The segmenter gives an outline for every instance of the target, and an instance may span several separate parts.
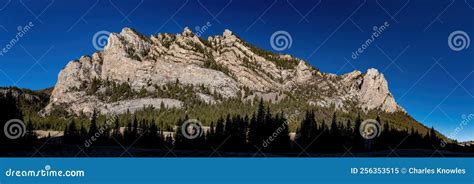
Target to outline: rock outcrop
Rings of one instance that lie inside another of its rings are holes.
[[[341,76],[322,73],[302,60],[288,55],[281,55],[262,50],[251,45],[241,39],[229,30],[225,30],[222,36],[212,36],[205,40],[195,35],[187,28],[181,33],[175,34],[168,34],[164,33],[148,37],[144,36],[129,28],[124,28],[121,33],[110,33],[107,46],[101,51],[95,53],[91,56],[84,56],[77,60],[69,62],[59,74],[57,83],[52,93],[49,105],[41,112],[46,114],[59,107],[73,114],[90,113],[95,109],[103,113],[122,113],[128,110],[132,111],[144,106],[181,108],[189,96],[169,95],[174,88],[195,94],[190,98],[196,98],[207,103],[217,103],[221,100],[231,98],[248,99],[252,96],[273,96],[286,97],[280,94],[291,94],[305,98],[310,104],[329,107],[333,105],[337,108],[344,110],[351,104],[356,104],[357,108],[368,110],[376,109],[388,112],[404,111],[395,101],[388,88],[388,84],[383,75],[375,69],[370,69],[364,74],[359,71],[355,71]],[[123,93],[125,97],[111,97],[111,95]]]

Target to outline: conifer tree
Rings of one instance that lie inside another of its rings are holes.
[[[94,110],[91,118],[91,123],[89,128],[88,135],[87,137],[89,138],[93,136],[97,133],[98,129],[97,124],[97,114],[96,110]]]

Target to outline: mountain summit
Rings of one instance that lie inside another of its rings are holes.
[[[197,101],[212,104],[228,99],[252,100],[256,98],[262,98],[268,101],[277,102],[286,98],[305,100],[309,105],[334,108],[344,111],[355,108],[365,110],[378,110],[386,112],[405,111],[395,101],[388,88],[387,80],[375,69],[370,69],[365,73],[354,71],[340,76],[321,72],[302,60],[289,55],[276,54],[256,47],[244,41],[229,30],[225,30],[223,35],[211,36],[206,40],[195,35],[186,27],[182,33],[174,34],[162,33],[148,37],[141,34],[130,28],[125,28],[119,33],[110,33],[106,47],[101,51],[96,52],[91,56],[83,56],[78,60],[70,61],[59,75],[48,105],[42,112],[47,114],[56,109],[62,109],[71,114],[90,114],[94,109],[102,113],[122,113],[139,109],[145,106],[154,106],[155,108],[172,107],[180,108]]]

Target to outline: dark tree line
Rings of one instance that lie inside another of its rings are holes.
[[[290,151],[290,143],[289,132],[287,122],[282,113],[274,115],[272,115],[269,109],[265,109],[263,101],[260,101],[258,111],[250,117],[246,116],[236,115],[233,116],[229,115],[224,118],[217,119],[217,122],[211,122],[210,128],[206,131],[204,135],[196,139],[188,139],[182,135],[181,128],[183,122],[181,119],[178,123],[178,126],[175,138],[175,144],[176,148],[185,149],[193,148],[196,149],[215,150],[240,152],[253,151],[259,150],[273,152],[283,152]]]
[[[184,136],[182,131],[182,124],[190,118],[186,117],[177,121],[174,136],[164,134],[164,131],[160,129],[155,121],[149,122],[145,120],[139,120],[135,117],[128,122],[126,127],[120,127],[119,119],[115,119],[113,123],[104,122],[98,127],[95,112],[91,119],[91,123],[87,131],[83,125],[77,125],[74,120],[70,122],[64,131],[63,141],[67,144],[82,144],[95,137],[95,141],[91,141],[93,146],[117,145],[116,141],[123,145],[138,147],[153,148],[170,148],[188,150],[211,150],[216,149],[224,151],[231,151],[240,152],[251,151],[260,149],[266,151],[290,151],[290,143],[288,126],[282,113],[276,115],[272,115],[269,109],[266,110],[262,100],[259,105],[259,110],[250,117],[238,115],[228,115],[224,118],[220,118],[215,122],[211,122],[210,128],[200,136],[194,139],[189,139]]]
[[[269,108],[264,105],[263,100],[260,100],[257,111],[250,116],[228,115],[210,123],[210,127],[200,136],[194,139],[187,139],[181,130],[184,122],[190,118],[186,117],[177,121],[173,137],[164,134],[154,121],[139,120],[135,117],[129,120],[126,127],[121,128],[117,118],[113,124],[109,125],[101,136],[92,144],[96,146],[105,145],[116,145],[116,140],[124,145],[132,145],[136,147],[167,149],[172,148],[178,150],[204,150],[211,151],[216,150],[234,152],[254,152],[258,151],[280,153],[298,153],[302,151],[310,153],[343,153],[349,150],[353,152],[368,152],[398,149],[454,149],[454,145],[449,144],[445,147],[441,147],[442,140],[437,136],[435,129],[431,128],[428,134],[423,135],[414,130],[400,130],[390,127],[389,123],[381,121],[379,117],[375,119],[380,122],[382,131],[378,137],[368,140],[363,138],[359,132],[362,121],[360,116],[353,121],[339,122],[336,113],[333,114],[332,121],[328,123],[318,119],[313,111],[306,112],[293,140],[290,139],[287,120],[282,113],[272,114]],[[81,143],[93,136],[95,132],[100,132],[94,114],[89,130],[85,130],[82,125],[79,131],[73,121],[66,129],[64,139],[68,143]]]
[[[0,93],[0,146],[1,144],[0,150],[14,150],[23,149],[26,147],[30,147],[36,143],[37,143],[36,136],[33,130],[32,122],[24,122],[23,117],[23,113],[19,106],[17,98],[22,98],[20,97],[15,97],[11,90],[7,90],[4,94]],[[10,125],[6,123],[11,122]],[[17,136],[22,135],[24,136]]]
[[[361,128],[362,120],[359,115],[353,123],[349,120],[345,123],[337,121],[336,115],[334,112],[331,124],[328,127],[324,120],[318,124],[316,118],[312,111],[306,112],[306,114],[297,133],[296,143],[310,152],[344,152],[348,150],[353,151],[365,152],[400,149],[443,149],[441,145],[441,140],[437,135],[435,129],[431,128],[428,134],[424,135],[420,134],[412,128],[411,130],[400,130],[390,127],[389,123],[381,121],[378,116],[375,120],[381,124],[380,130],[380,135],[372,139],[366,139],[362,137],[359,129]],[[454,145],[447,145],[451,147]]]
[[[63,143],[68,144],[78,144],[86,148],[94,146],[117,146],[117,142],[125,146],[129,146],[151,148],[164,148],[172,145],[173,141],[171,137],[163,135],[163,131],[159,130],[157,123],[153,122],[148,122],[145,120],[139,120],[135,117],[129,122],[128,122],[126,127],[120,127],[118,118],[109,118],[98,126],[96,113],[94,113],[91,118],[91,123],[88,130],[82,125],[78,125],[72,120],[64,130]]]
[[[349,150],[353,152],[367,152],[398,149],[440,149],[456,151],[472,151],[472,148],[462,148],[454,144],[445,144],[446,146],[440,147],[443,143],[433,127],[427,134],[422,134],[414,130],[401,130],[390,127],[390,123],[382,121],[378,116],[376,120],[382,124],[382,131],[379,137],[371,140],[364,139],[359,132],[362,121],[360,116],[354,120],[348,120],[344,122],[338,121],[337,113],[334,113],[331,122],[326,122],[321,118],[317,117],[313,111],[307,111],[297,130],[294,140],[290,140],[287,118],[281,113],[272,113],[268,107],[260,100],[257,110],[249,116],[244,116],[237,114],[230,114],[210,123],[209,129],[202,129],[202,135],[194,139],[187,139],[181,130],[184,122],[190,118],[187,116],[177,121],[173,136],[159,126],[156,120],[140,119],[133,115],[124,119],[113,117],[98,122],[97,113],[93,114],[87,126],[72,119],[70,121],[64,130],[64,136],[59,138],[61,140],[60,145],[79,145],[85,149],[103,146],[118,146],[117,143],[127,147],[145,148],[169,150],[194,150],[212,152],[216,150],[222,152],[244,152],[253,153],[260,151],[267,153],[279,153],[291,156],[304,151],[308,153],[343,153]],[[0,139],[1,150],[27,149],[48,142],[49,137],[38,140],[34,132],[31,123],[26,122],[25,136],[15,140],[8,139],[1,130]],[[2,127],[11,119],[17,119],[22,120],[23,115],[14,97],[10,92],[0,96],[0,120]]]

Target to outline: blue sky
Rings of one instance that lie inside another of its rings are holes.
[[[205,1],[165,0],[161,1],[143,0],[128,1],[90,0],[78,1],[54,0],[32,0],[18,1],[0,0],[0,48],[4,49],[10,41],[16,37],[19,26],[24,27],[31,21],[34,26],[0,56],[0,86],[17,86],[25,88],[40,89],[54,86],[58,73],[70,60],[77,59],[82,55],[91,55],[95,50],[92,41],[93,35],[99,31],[119,32],[124,27],[131,27],[146,35],[162,32],[179,33],[188,25],[193,31],[196,26],[204,26],[208,22],[212,25],[201,36],[221,34],[226,27],[249,42],[267,50],[273,50],[270,44],[270,38],[273,33],[280,30],[288,32],[292,39],[292,46],[280,52],[291,54],[307,61],[324,72],[341,74],[357,70],[365,71],[369,68],[376,68],[383,72],[389,83],[389,87],[395,98],[411,115],[428,126],[433,126],[446,135],[451,135],[460,140],[474,140],[474,119],[461,126],[463,119],[474,113],[474,73],[474,45],[456,52],[448,46],[448,37],[452,32],[459,30],[474,38],[474,1],[424,0],[391,1],[387,0],[348,1],[344,0],[264,0],[260,1],[240,0],[211,0]],[[372,35],[374,26],[379,27],[386,22],[390,25],[354,60],[351,55]]]

